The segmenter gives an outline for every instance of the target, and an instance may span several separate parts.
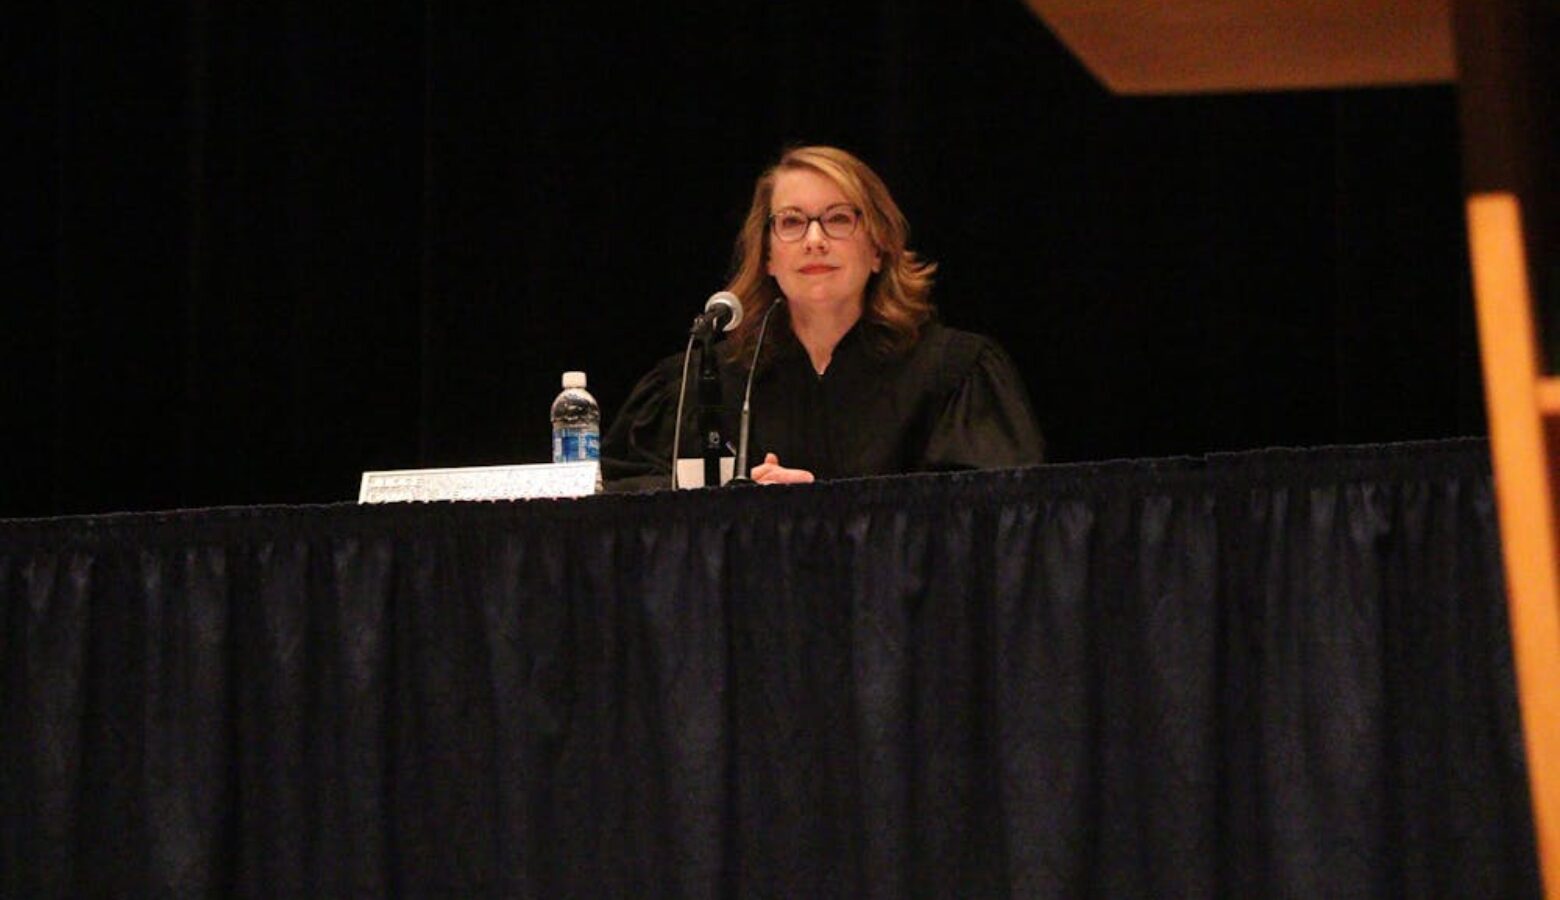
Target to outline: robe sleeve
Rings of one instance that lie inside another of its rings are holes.
[[[1025,385],[1008,355],[994,342],[982,338],[973,360],[956,383],[931,429],[922,464],[926,470],[1017,467],[1042,463],[1045,443],[1032,410]]]
[[[609,428],[601,449],[602,474],[606,489],[612,492],[669,488],[671,451],[674,435],[681,356],[665,359],[641,379],[631,392]]]

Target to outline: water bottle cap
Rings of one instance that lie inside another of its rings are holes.
[[[584,389],[587,385],[586,373],[579,371],[564,372],[562,378],[562,386],[565,389],[578,388]]]

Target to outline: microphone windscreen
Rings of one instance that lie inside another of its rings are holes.
[[[721,291],[711,296],[707,302],[704,310],[707,315],[723,307],[730,310],[730,316],[723,330],[730,331],[735,328],[741,323],[744,313],[743,305],[738,296],[729,291]]]

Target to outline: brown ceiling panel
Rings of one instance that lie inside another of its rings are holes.
[[[1102,83],[1118,94],[1192,93],[1422,84],[1456,80],[1450,0],[1025,0],[1034,11]]]

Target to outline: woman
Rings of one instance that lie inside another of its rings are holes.
[[[813,146],[789,150],[757,180],[751,207],[737,241],[737,272],[728,289],[742,298],[746,315],[725,343],[721,369],[727,435],[735,435],[748,370],[766,311],[779,301],[763,343],[753,388],[750,431],[751,479],[764,484],[809,482],[815,479],[968,468],[1018,466],[1041,462],[1043,445],[1022,382],[1005,353],[989,339],[938,325],[929,297],[934,266],[907,248],[908,224],[880,178],[863,162],[840,148]],[[635,386],[601,448],[605,475],[614,489],[667,486],[683,359],[680,354],[664,360]],[[698,433],[694,425],[697,387],[691,383],[684,415],[681,459],[700,456]]]

